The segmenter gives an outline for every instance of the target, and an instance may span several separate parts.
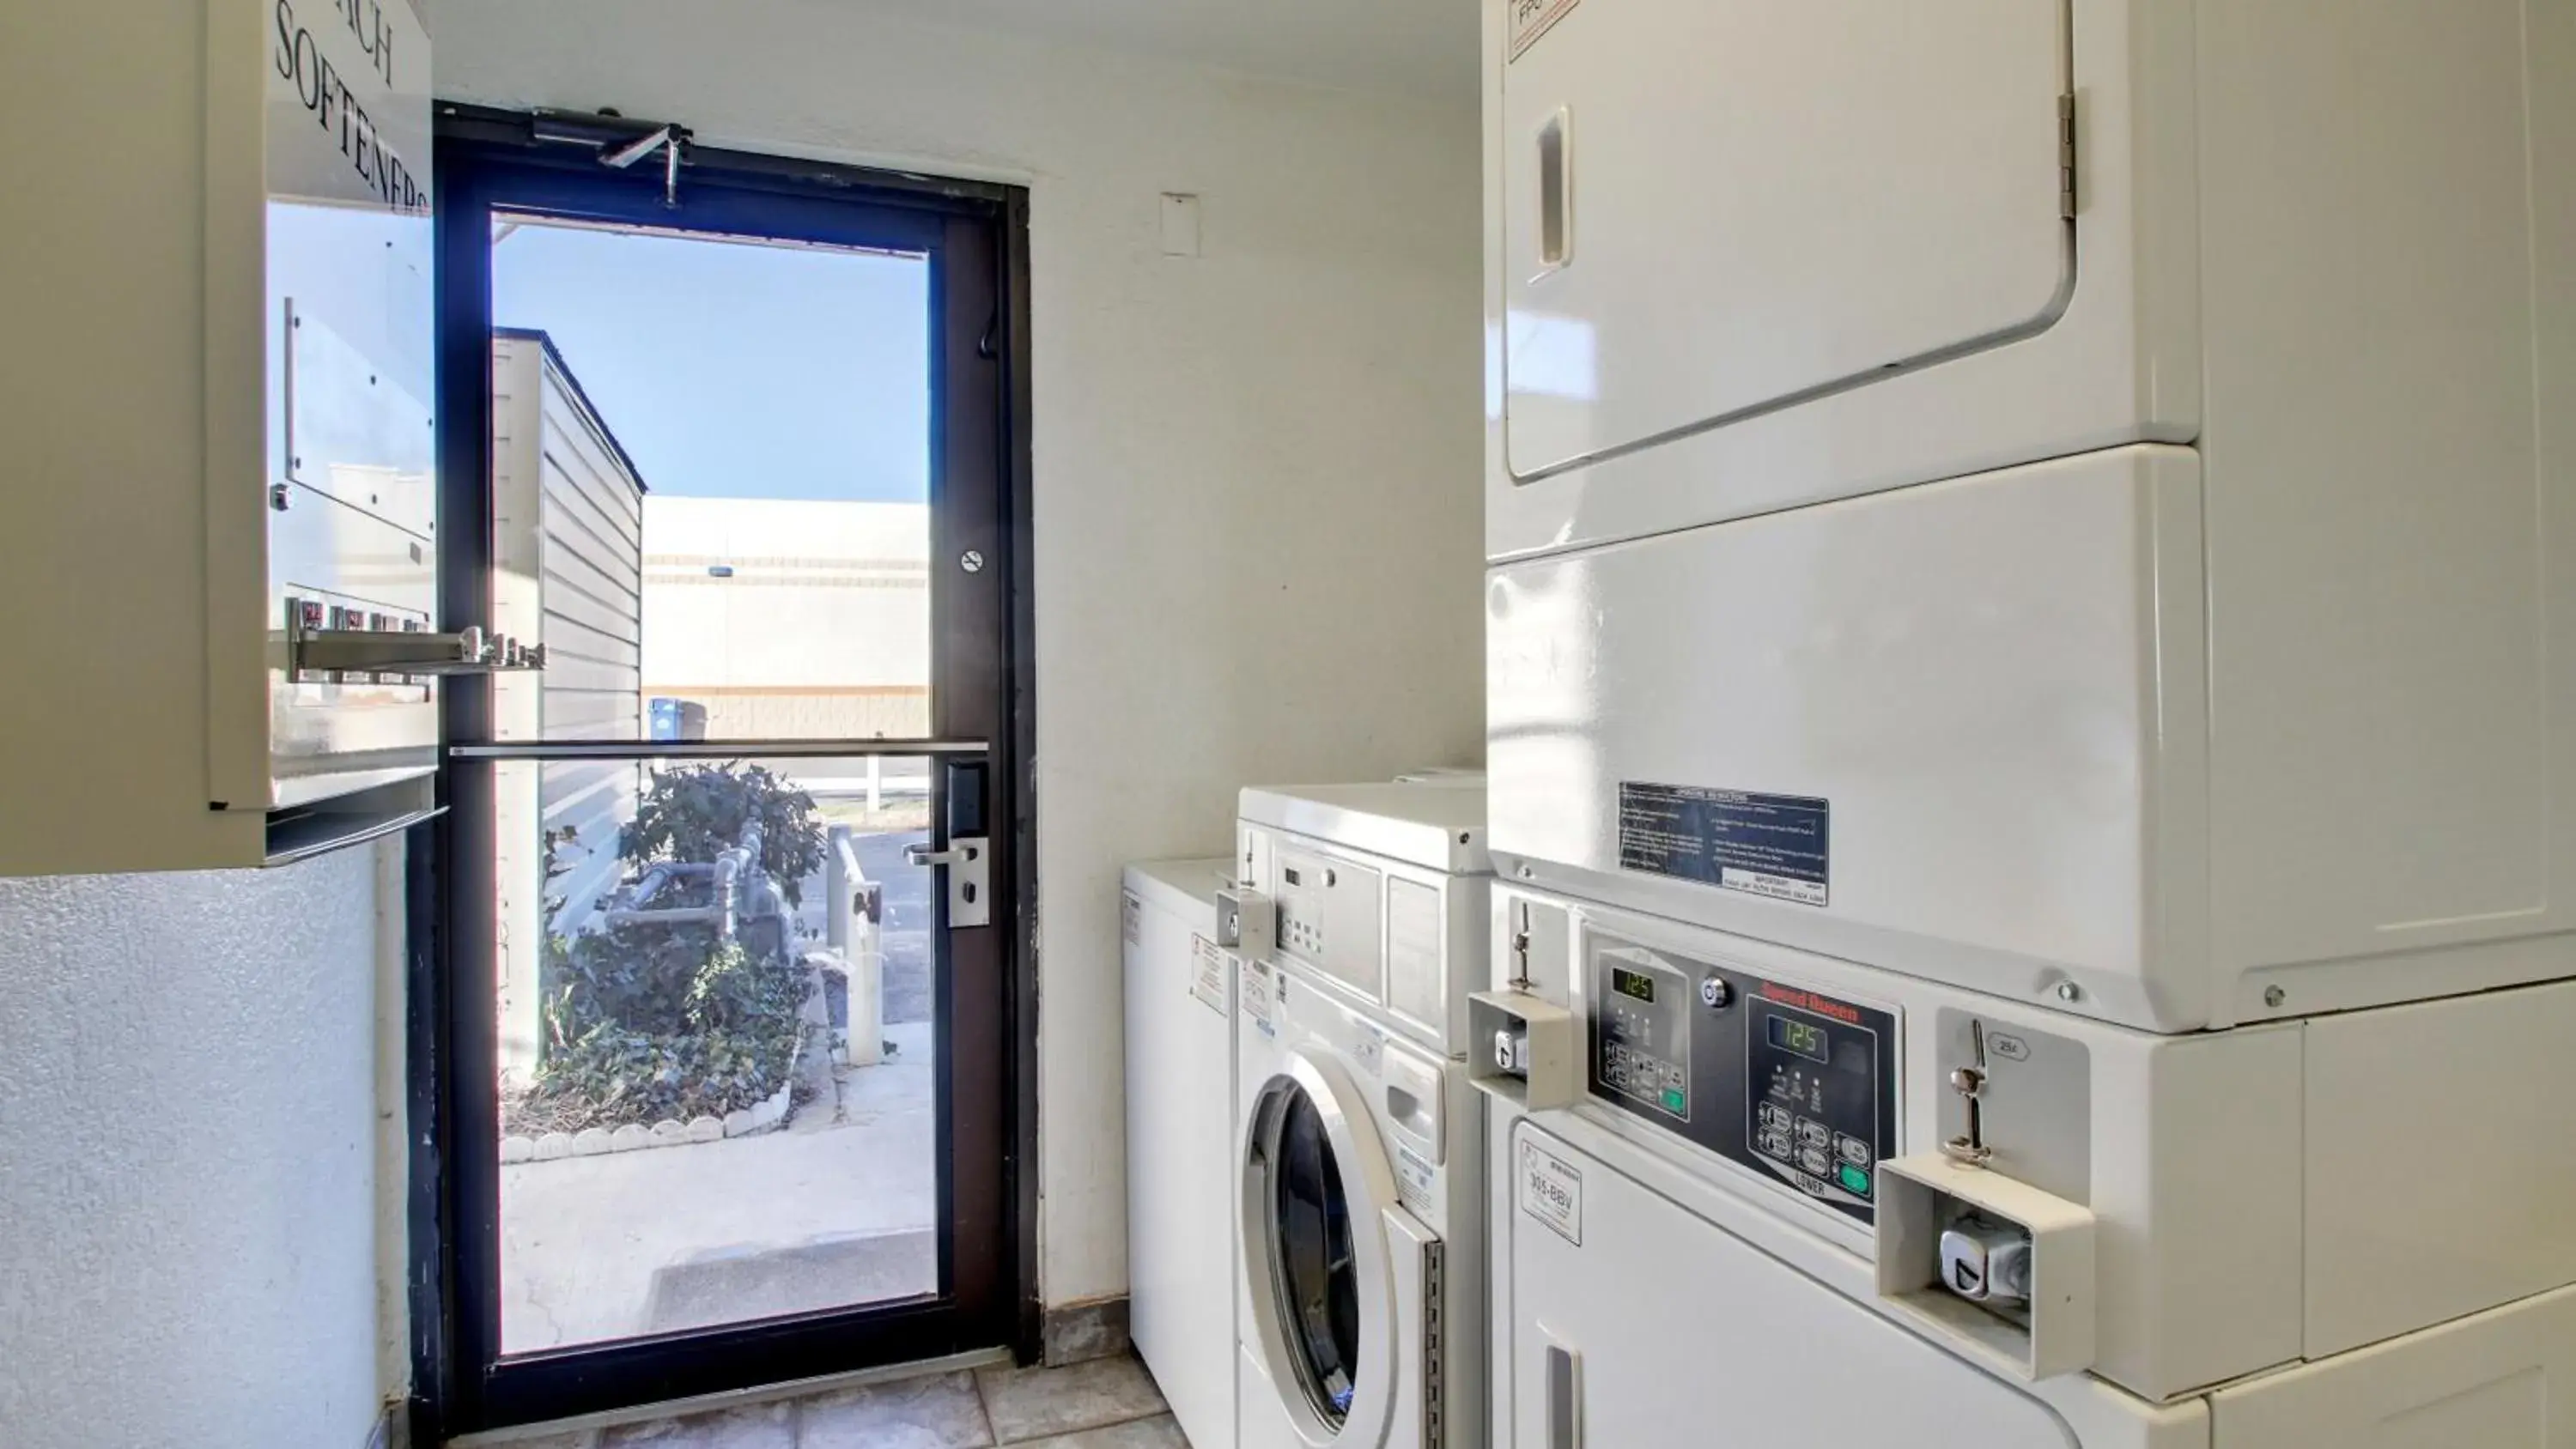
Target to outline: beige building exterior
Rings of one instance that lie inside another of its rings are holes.
[[[707,738],[918,738],[929,734],[928,510],[926,504],[655,497],[644,499],[643,682],[646,699],[677,698],[705,706]]]

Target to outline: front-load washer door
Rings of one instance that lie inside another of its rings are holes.
[[[2070,86],[2068,0],[1809,0],[1707,0],[1643,5],[1614,0],[1522,0],[1501,84],[1507,452],[1511,474],[1523,482],[2035,333],[2063,312],[2075,275],[2060,105]]]
[[[1328,1055],[1291,1052],[1282,1068],[1262,1086],[1250,1108],[1244,1150],[1241,1216],[1250,1350],[1267,1369],[1274,1392],[1301,1439],[1318,1449],[1381,1449],[1391,1422],[1397,1369],[1394,1281],[1382,1216],[1394,1200],[1393,1178],[1364,1100],[1344,1069]]]

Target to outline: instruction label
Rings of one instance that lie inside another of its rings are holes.
[[[1362,1022],[1358,1029],[1352,1044],[1353,1061],[1363,1070],[1374,1076],[1381,1070],[1385,1039],[1384,1033]]]
[[[1580,0],[1508,0],[1510,20],[1509,59],[1515,61],[1578,4]]]
[[[1240,981],[1242,1009],[1263,1038],[1276,1040],[1277,1028],[1271,990],[1271,969],[1267,964],[1256,961],[1245,961],[1241,967]]]
[[[1125,944],[1133,946],[1141,943],[1141,900],[1134,892],[1122,892],[1122,933]]]
[[[1830,852],[1830,805],[1825,799],[1626,782],[1620,785],[1619,846],[1621,867],[1815,907],[1829,904]]]
[[[1534,1218],[1577,1247],[1582,1245],[1582,1176],[1578,1169],[1531,1141],[1519,1144],[1516,1194],[1521,1211]]]
[[[1226,1012],[1228,1003],[1228,958],[1214,943],[1205,937],[1192,933],[1192,951],[1191,994],[1202,1004],[1222,1016]]]
[[[1431,1189],[1434,1170],[1431,1164],[1408,1147],[1398,1144],[1396,1148],[1397,1193],[1400,1204],[1427,1220],[1435,1216]]]

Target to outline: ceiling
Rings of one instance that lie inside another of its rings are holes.
[[[1480,36],[1479,0],[859,0],[872,8],[930,22],[1023,33],[1057,40],[1171,57],[1233,70],[1342,88],[1452,99],[1472,99],[1476,90]]]

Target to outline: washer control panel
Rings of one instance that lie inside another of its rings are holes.
[[[1895,1097],[1897,1021],[1888,1011],[1758,975],[1732,963],[1706,962],[1606,937],[1589,941],[1589,1086],[1597,1101],[1660,1127],[1867,1225],[1875,1222],[1877,1164],[1899,1152]]]
[[[1691,1120],[1693,1106],[1690,1075],[1691,987],[1676,968],[1651,951],[1620,946],[1600,952],[1594,1011],[1594,1089],[1647,1107],[1653,1114],[1685,1124]]]

